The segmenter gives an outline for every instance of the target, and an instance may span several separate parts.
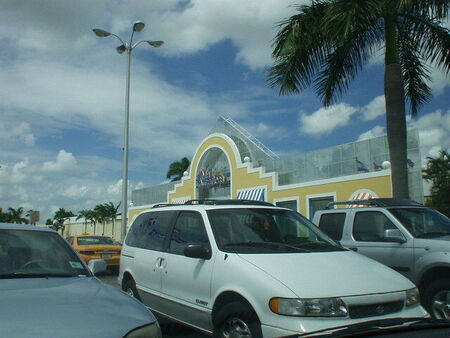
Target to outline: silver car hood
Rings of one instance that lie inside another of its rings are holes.
[[[125,293],[110,285],[105,284],[93,277],[83,277],[53,278],[24,278],[0,279],[0,336],[5,337],[88,337],[103,338],[122,337],[134,328],[155,322],[155,318],[147,309]]]

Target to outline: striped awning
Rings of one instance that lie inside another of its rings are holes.
[[[238,192],[237,199],[242,200],[244,200],[265,201],[265,188],[252,188],[248,189],[242,190]]]
[[[356,194],[353,198],[353,200],[366,200],[374,198],[375,197],[371,194],[367,192],[363,192]],[[356,204],[354,205],[346,205],[347,208],[364,207],[367,205]]]

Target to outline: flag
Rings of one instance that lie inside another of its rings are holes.
[[[380,171],[384,168],[380,165],[379,166],[376,162],[373,162],[374,166],[374,170],[376,171]]]
[[[355,157],[355,160],[357,164],[357,170],[360,172],[368,172],[370,171],[365,165],[363,162],[359,161],[357,157]]]

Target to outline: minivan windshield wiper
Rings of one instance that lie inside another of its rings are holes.
[[[348,325],[306,333],[307,334],[293,335],[288,337],[320,337],[331,336],[336,337],[354,335],[361,336],[359,335],[379,334],[383,332],[387,333],[391,331],[402,331],[417,330],[420,328],[429,328],[448,327],[450,326],[450,322],[446,320],[440,320],[429,318],[393,318],[389,319],[376,320]]]
[[[80,276],[79,274],[71,273],[34,273],[16,272],[12,272],[14,273],[0,274],[0,279],[24,278],[38,278],[57,277],[76,277]],[[81,274],[84,275],[86,274]]]
[[[312,252],[309,250],[286,244],[277,242],[262,242],[248,241],[244,241],[246,242],[242,242],[230,243],[224,244],[224,247],[242,247],[263,248],[285,249],[290,249],[299,252]]]

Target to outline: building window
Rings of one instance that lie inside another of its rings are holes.
[[[284,201],[279,201],[275,202],[276,206],[284,208],[286,208],[290,209],[294,211],[298,211],[298,209],[297,200],[286,200]]]
[[[227,158],[224,152],[218,148],[211,148],[204,154],[199,163],[196,175],[196,181],[197,197],[198,199],[217,198],[230,198],[231,195],[230,190],[230,166]]]
[[[321,197],[315,197],[309,198],[309,219],[312,220],[316,211],[325,209],[328,203],[333,202],[334,202],[334,197],[332,196],[325,196]]]

